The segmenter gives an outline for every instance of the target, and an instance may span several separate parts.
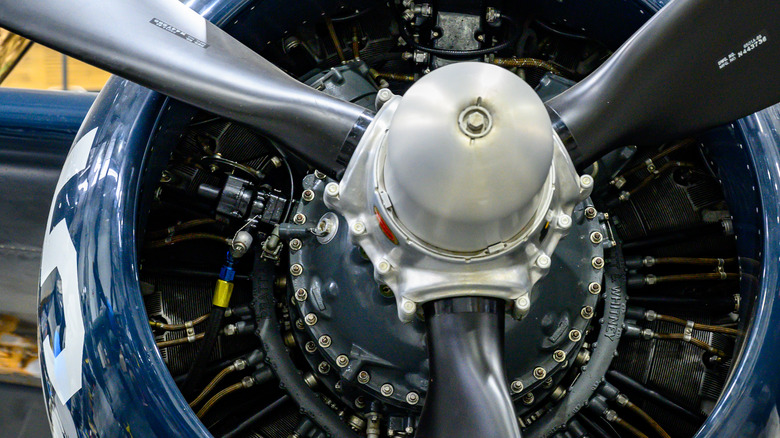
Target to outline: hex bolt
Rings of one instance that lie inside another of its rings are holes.
[[[366,230],[365,225],[363,222],[355,222],[351,228],[352,232],[356,235],[360,235],[364,234]]]
[[[294,215],[293,220],[295,224],[297,224],[301,225],[306,223],[306,216],[302,213],[298,213]]]
[[[370,374],[366,371],[360,371],[358,374],[357,378],[358,382],[362,384],[366,384],[369,383],[370,379]]]
[[[594,257],[592,260],[592,264],[593,268],[599,270],[603,268],[604,266],[604,259],[601,257]]]
[[[315,197],[315,192],[309,189],[307,189],[303,191],[302,196],[303,201],[308,202],[312,201]]]
[[[303,330],[305,327],[304,323],[301,319],[297,319],[295,323],[296,328],[299,330]]]
[[[327,362],[323,361],[318,365],[318,371],[322,374],[327,374],[330,370],[330,366]]]
[[[597,244],[601,243],[603,241],[603,237],[602,233],[598,231],[595,231],[590,234],[590,239],[592,243]]]
[[[510,388],[513,393],[519,393],[523,391],[524,387],[523,383],[519,380],[515,380],[511,383]]]
[[[391,384],[387,383],[381,386],[380,391],[383,396],[389,397],[393,394],[394,390],[394,388]]]
[[[533,374],[536,379],[541,380],[545,378],[546,376],[546,372],[544,368],[540,367],[536,367],[533,371]]]
[[[345,355],[341,354],[343,355],[339,355],[336,359],[336,363],[339,367],[343,368],[347,366],[349,363],[349,358]]]
[[[415,405],[419,402],[420,398],[418,394],[415,392],[409,392],[406,396],[406,402],[410,405]]]
[[[290,249],[294,251],[297,251],[301,249],[302,245],[301,239],[295,238],[291,240],[290,239],[289,245]]]
[[[326,335],[322,335],[319,339],[318,341],[319,345],[323,348],[327,348],[331,346],[332,342],[330,336]]]
[[[580,186],[584,189],[589,189],[593,187],[594,181],[592,176],[586,174],[580,176]]]
[[[525,405],[531,405],[534,401],[534,394],[529,392],[523,396],[522,401]]]
[[[291,275],[295,276],[299,276],[303,273],[303,269],[302,265],[295,263],[297,264],[294,264],[290,267],[290,271]]]
[[[312,353],[316,352],[317,348],[315,343],[312,341],[308,341],[305,345],[305,349],[308,353]]]
[[[467,116],[465,121],[468,129],[472,132],[477,133],[481,132],[484,128],[486,122],[485,117],[482,113],[478,111],[474,111]]]
[[[559,228],[563,229],[567,229],[571,227],[572,223],[572,219],[569,215],[563,214],[558,217],[557,222]]]
[[[585,319],[591,319],[594,315],[594,310],[592,306],[584,306],[581,310],[581,316]]]
[[[314,326],[317,322],[318,320],[317,315],[313,313],[308,313],[304,318],[305,323],[310,326]]]
[[[573,342],[578,342],[581,338],[582,335],[580,331],[576,329],[574,329],[569,332],[569,339]]]
[[[536,265],[540,268],[545,269],[549,268],[551,264],[551,260],[549,256],[545,254],[540,254],[536,260]]]
[[[328,176],[322,172],[318,170],[316,170],[315,169],[314,174],[317,179],[324,179]]]
[[[584,213],[585,217],[590,220],[594,219],[597,215],[597,211],[595,207],[590,206],[586,208],[585,207]]]
[[[553,354],[552,356],[554,361],[561,363],[566,360],[566,352],[562,350],[556,350]]]
[[[329,196],[334,197],[338,196],[339,194],[340,189],[339,188],[339,184],[334,182],[333,182],[326,184],[325,191]]]
[[[300,302],[303,302],[307,300],[308,294],[305,288],[300,288],[296,290],[295,295],[295,299]]]
[[[600,293],[602,289],[600,283],[595,282],[591,282],[588,287],[588,291],[592,294],[596,295]]]

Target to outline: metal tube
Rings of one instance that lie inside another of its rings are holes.
[[[609,370],[606,375],[610,381],[620,387],[626,388],[632,391],[632,393],[640,395],[646,399],[666,408],[679,415],[686,417],[687,420],[699,424],[703,422],[705,418],[700,413],[696,413],[685,408],[670,400],[656,391],[650,389],[639,382],[616,370]]]

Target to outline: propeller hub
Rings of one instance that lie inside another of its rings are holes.
[[[383,175],[388,197],[400,224],[423,243],[451,253],[477,253],[489,247],[521,237],[543,203],[542,194],[552,182],[550,178],[554,146],[551,122],[543,103],[530,86],[517,76],[500,67],[483,63],[457,63],[435,70],[417,82],[406,92],[393,117],[388,134]]]

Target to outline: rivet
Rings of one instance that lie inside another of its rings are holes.
[[[380,390],[381,394],[387,397],[391,396],[394,392],[394,388],[391,384],[387,383],[381,386]]]
[[[362,384],[366,384],[369,383],[370,379],[370,374],[366,371],[360,371],[357,377],[358,382]]]
[[[566,359],[566,355],[565,351],[561,350],[556,350],[553,354],[553,358],[556,362],[560,363],[564,361]]]
[[[336,359],[336,363],[339,367],[343,368],[347,366],[349,363],[349,358],[345,355],[339,355]]]
[[[412,405],[416,405],[419,401],[419,395],[415,392],[409,392],[406,396],[406,400],[408,404]]]
[[[593,268],[598,269],[602,269],[604,266],[604,259],[600,257],[594,257],[592,260],[592,264]]]
[[[600,283],[595,282],[591,282],[588,287],[589,292],[592,294],[596,295],[600,293],[601,291],[601,287]]]
[[[309,189],[303,191],[302,196],[303,201],[308,202],[312,201],[314,199],[315,195],[313,191]]]
[[[313,313],[308,313],[304,318],[306,324],[310,326],[314,326],[317,323],[318,319],[317,315]]]
[[[510,387],[512,392],[515,393],[519,393],[523,391],[524,387],[523,383],[519,380],[515,380],[511,383]]]
[[[541,380],[545,378],[546,376],[546,372],[544,368],[540,367],[536,367],[533,371],[533,374],[536,379]]]
[[[302,265],[295,263],[297,264],[293,264],[290,268],[290,271],[291,275],[295,276],[299,276],[303,273],[303,269]]]
[[[601,243],[603,240],[603,236],[601,232],[595,231],[590,234],[590,239],[592,243],[597,244]]]
[[[569,334],[569,338],[572,342],[576,342],[580,340],[582,335],[580,331],[576,329],[572,329]]]
[[[305,288],[300,288],[296,290],[295,295],[295,299],[300,302],[304,302],[307,298],[308,294]]]
[[[318,341],[319,345],[323,348],[327,348],[331,346],[332,341],[330,337],[327,335],[322,335],[319,339]]]
[[[302,243],[300,239],[296,238],[290,240],[289,245],[290,249],[294,251],[300,250],[302,246]]]

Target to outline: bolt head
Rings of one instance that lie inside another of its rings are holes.
[[[338,196],[340,191],[339,184],[334,182],[331,182],[326,185],[325,191],[329,196],[334,197]]]
[[[569,339],[573,342],[578,342],[581,338],[582,335],[580,331],[576,329],[574,329],[569,332]]]
[[[295,238],[290,241],[289,246],[291,250],[296,251],[301,249],[302,245],[302,243],[300,239]]]
[[[536,379],[541,380],[545,378],[546,376],[546,370],[541,367],[537,367],[533,370],[533,374]]]
[[[593,177],[589,175],[585,174],[585,175],[580,176],[580,186],[584,189],[589,189],[593,187],[594,181]]]
[[[394,388],[391,384],[387,383],[381,386],[380,391],[382,395],[387,397],[391,396],[394,392]]]
[[[553,358],[556,362],[561,363],[566,359],[566,353],[562,350],[556,350],[553,354]]]
[[[483,114],[479,112],[471,112],[466,118],[466,124],[469,130],[476,133],[481,131],[485,127],[486,120]]]
[[[594,219],[597,215],[597,211],[594,207],[590,206],[591,207],[587,207],[584,211],[585,217],[588,219]]]
[[[303,201],[308,202],[312,201],[314,199],[315,195],[315,194],[312,190],[308,189],[303,191],[302,196]]]
[[[301,213],[297,213],[296,215],[295,213],[293,220],[295,224],[299,224],[299,225],[307,223],[306,222],[306,217],[305,215]]]
[[[592,243],[597,244],[601,243],[603,240],[603,236],[601,232],[595,231],[590,234],[590,239]]]
[[[322,374],[327,374],[330,370],[330,365],[326,362],[322,361],[318,366],[318,371]]]
[[[602,289],[600,283],[594,282],[593,282],[589,284],[588,289],[590,293],[596,295],[600,293]]]
[[[515,380],[511,383],[510,387],[512,392],[515,393],[519,393],[523,391],[524,387],[523,383],[519,380]]]
[[[300,302],[302,302],[306,300],[308,296],[306,289],[302,288],[300,288],[296,290],[295,295],[295,299]]]
[[[305,323],[310,326],[312,326],[316,324],[318,320],[317,315],[313,313],[308,313],[304,318]]]
[[[592,265],[594,269],[602,269],[604,266],[604,259],[600,257],[594,257],[592,260]]]
[[[523,396],[522,400],[525,405],[531,405],[534,401],[534,397],[533,393],[527,393],[527,394]]]
[[[388,261],[383,259],[377,265],[377,271],[381,274],[386,274],[390,271],[391,267],[391,265]]]
[[[331,346],[332,342],[331,338],[327,335],[321,335],[318,341],[319,345],[323,348],[327,348]]]
[[[342,368],[346,367],[349,363],[349,358],[345,355],[340,355],[336,358],[336,362],[338,366]]]
[[[591,319],[594,315],[594,311],[593,307],[589,306],[586,306],[581,309],[581,316],[585,319]]]
[[[369,383],[370,379],[370,374],[366,371],[360,371],[357,377],[358,382],[362,384],[366,384]]]
[[[308,341],[305,345],[305,350],[309,353],[314,353],[317,349],[316,344],[312,341]]]
[[[562,214],[564,215],[559,216],[557,221],[558,225],[561,229],[567,229],[571,227],[572,223],[572,218],[568,215]]]
[[[536,262],[537,266],[543,269],[546,269],[550,267],[551,263],[551,258],[545,254],[541,254],[537,259]]]
[[[294,276],[299,276],[303,273],[303,269],[302,265],[295,263],[297,264],[293,264],[290,268],[290,273]]]
[[[410,314],[415,313],[416,309],[416,304],[412,301],[408,300],[404,300],[402,304],[402,308],[405,313]]]
[[[420,397],[419,396],[416,392],[409,392],[406,396],[406,402],[411,405],[416,405],[419,401]]]

